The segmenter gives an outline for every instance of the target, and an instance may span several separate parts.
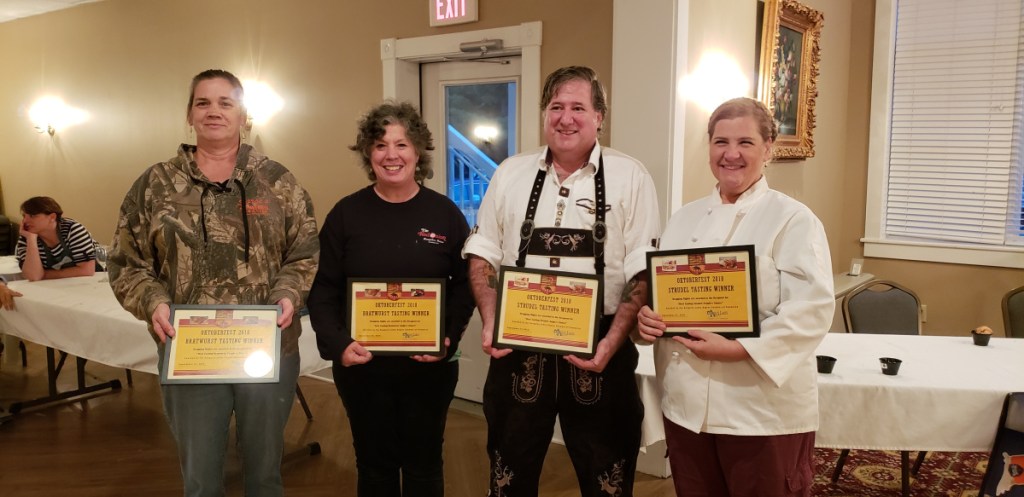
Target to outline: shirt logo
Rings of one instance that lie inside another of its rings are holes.
[[[270,210],[269,203],[269,199],[261,198],[256,198],[252,199],[246,199],[246,215],[268,215]]]
[[[441,235],[433,232],[426,228],[421,228],[417,234],[424,242],[435,245],[441,245],[446,243],[447,239],[446,235]]]
[[[592,200],[587,198],[583,198],[576,201],[576,205],[586,210],[589,214],[593,215],[596,214],[596,203]],[[608,204],[604,204],[603,209],[606,213],[611,210],[611,206]]]

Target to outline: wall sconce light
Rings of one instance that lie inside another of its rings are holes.
[[[719,105],[729,99],[749,94],[749,79],[733,58],[727,54],[717,51],[704,52],[695,70],[681,80],[678,88],[680,95],[695,103],[707,112],[711,112]]]
[[[259,81],[251,80],[247,80],[243,82],[244,94],[244,104],[249,117],[254,124],[261,125],[266,123],[283,108],[284,102],[280,95],[276,92],[267,84]]]
[[[82,110],[68,106],[59,97],[43,97],[36,101],[29,109],[28,116],[34,127],[40,133],[46,133],[52,136],[58,131],[74,125],[83,123],[89,119],[89,114]]]
[[[491,143],[498,135],[498,129],[493,126],[483,125],[479,125],[474,128],[473,132],[474,136],[482,141],[487,144],[491,144]]]

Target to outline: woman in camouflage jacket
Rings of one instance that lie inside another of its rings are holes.
[[[246,496],[282,496],[280,469],[284,427],[291,409],[299,366],[297,339],[301,329],[296,311],[302,306],[316,270],[319,246],[311,199],[288,170],[240,142],[241,130],[246,120],[240,80],[227,71],[207,70],[193,78],[187,120],[196,132],[197,145],[182,144],[174,158],[150,167],[133,185],[123,201],[109,265],[111,287],[124,308],[148,323],[164,361],[163,346],[175,333],[169,321],[171,304],[278,304],[282,346],[279,383],[203,384],[162,385],[164,409],[177,443],[186,496],[223,495],[223,465],[231,416],[234,411],[242,455]]]

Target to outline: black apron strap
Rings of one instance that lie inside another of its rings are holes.
[[[593,228],[595,271],[597,275],[603,275],[605,266],[604,251],[604,245],[607,238],[607,226],[605,222],[606,213],[605,206],[605,188],[604,173],[603,154],[600,154],[599,167],[595,176],[595,197],[596,202],[595,211],[596,220]]]
[[[534,220],[540,196],[546,176],[546,171],[542,169],[537,172],[535,180],[529,199],[525,218],[521,226],[520,233],[521,240],[518,252],[518,257],[515,265],[520,268],[525,267],[525,260],[529,244],[532,237],[535,226]]]

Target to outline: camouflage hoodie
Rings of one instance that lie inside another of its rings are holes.
[[[124,308],[148,324],[152,335],[151,317],[158,304],[273,304],[286,296],[294,303],[295,317],[282,335],[282,354],[297,353],[297,342],[301,329],[299,313],[316,272],[319,246],[311,198],[288,170],[244,144],[239,147],[235,168],[230,179],[222,184],[211,182],[199,170],[194,158],[195,146],[183,144],[174,158],[151,167],[136,180],[123,201],[109,261],[109,280],[114,293]]]

